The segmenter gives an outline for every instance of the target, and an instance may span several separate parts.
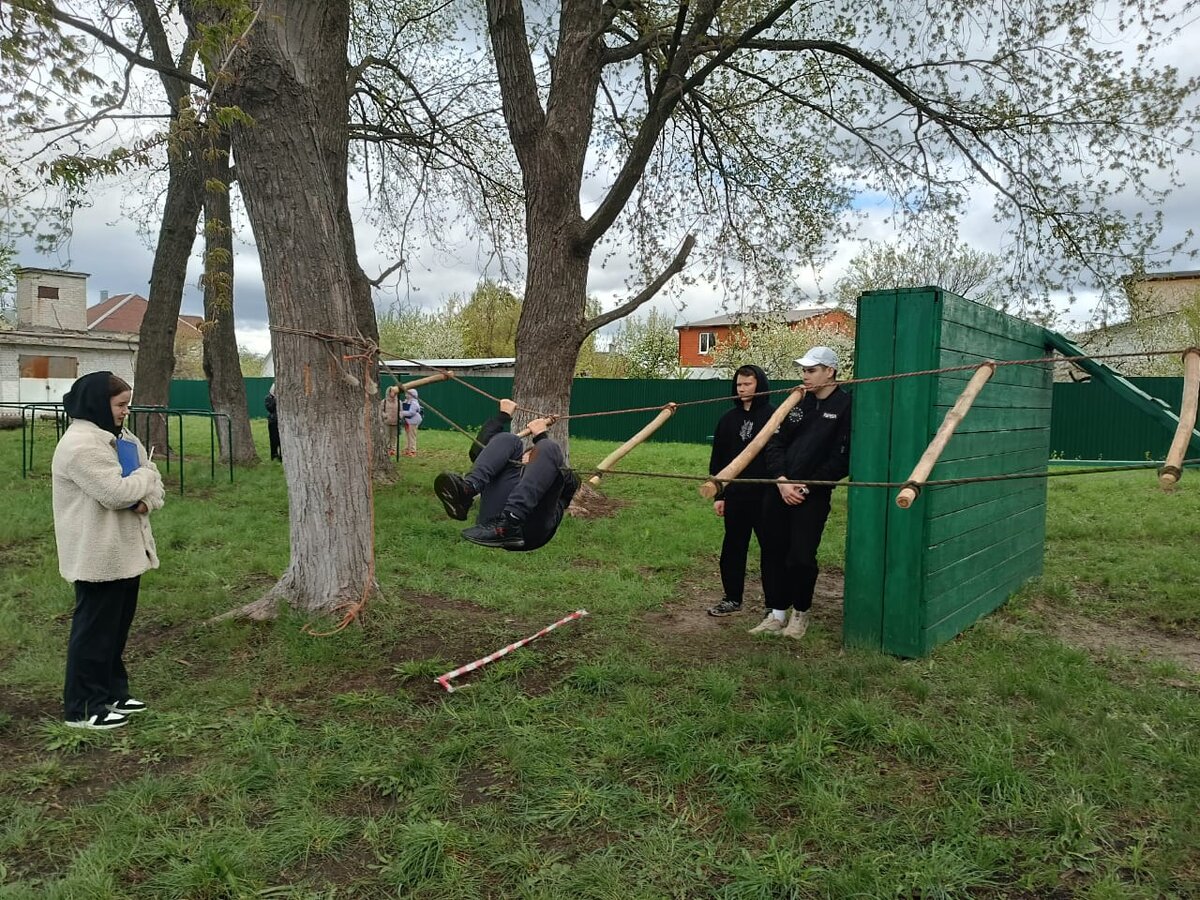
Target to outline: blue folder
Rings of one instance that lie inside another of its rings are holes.
[[[137,446],[134,442],[126,440],[122,438],[118,438],[116,442],[117,453],[122,469],[122,477],[128,476],[140,467],[140,463]]]

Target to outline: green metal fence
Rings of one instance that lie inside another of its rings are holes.
[[[1051,451],[1054,458],[1070,460],[1111,460],[1134,461],[1163,459],[1174,435],[1151,416],[1125,402],[1100,383],[1057,383],[1054,388],[1051,427]],[[1183,378],[1159,377],[1135,377],[1127,379],[1143,391],[1166,402],[1173,411],[1178,412],[1182,398]]]
[[[1053,387],[1050,447],[1053,458],[1089,460],[1138,460],[1163,458],[1173,435],[1147,415],[1116,398],[1099,385],[1059,383]],[[726,396],[729,392],[728,380],[654,380],[576,379],[570,409],[575,413],[648,406]],[[465,428],[477,427],[494,412],[492,402],[452,381],[421,387],[419,395]],[[683,408],[653,436],[656,441],[706,443],[724,406],[715,403]],[[572,423],[573,435],[610,441],[624,441],[654,415],[643,412],[582,419]],[[172,381],[169,405],[175,408],[210,409],[207,381]],[[1182,378],[1131,378],[1132,383],[1178,410],[1182,394]],[[247,402],[251,418],[265,418],[264,400],[273,378],[246,378]],[[465,380],[500,398],[511,394],[511,377],[473,377]],[[450,429],[450,425],[427,406],[423,428]],[[773,382],[773,387],[787,387],[795,382]]]

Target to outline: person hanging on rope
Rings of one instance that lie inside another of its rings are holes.
[[[499,402],[500,411],[482,427],[470,452],[473,468],[466,476],[450,472],[442,472],[435,478],[434,489],[448,516],[457,520],[465,520],[476,497],[481,499],[476,525],[461,532],[465,539],[481,546],[530,551],[540,548],[552,539],[580,482],[567,467],[561,447],[547,435],[549,420],[540,418],[532,420],[528,426],[532,436],[532,446],[526,450],[521,438],[509,431],[516,404],[509,398]]]
[[[720,602],[708,609],[709,616],[727,616],[741,611],[743,599],[747,557],[752,533],[757,534],[761,553],[763,538],[760,528],[766,485],[733,483],[726,486],[714,499],[714,512],[723,520],[724,534],[719,565],[724,595]],[[733,407],[720,418],[714,430],[709,472],[714,476],[732,461],[761,430],[775,409],[766,393],[771,389],[765,372],[759,366],[747,365],[737,369],[733,381]],[[742,474],[748,478],[766,478],[765,459],[761,453]]]
[[[831,505],[832,486],[782,483],[765,495],[760,539],[762,548],[762,579],[768,614],[750,633],[780,634],[799,640],[807,628],[818,572],[817,553]],[[780,481],[837,481],[848,475],[851,426],[851,397],[837,382],[838,357],[829,347],[815,347],[795,362],[801,367],[806,395],[789,413],[764,449],[766,475]]]

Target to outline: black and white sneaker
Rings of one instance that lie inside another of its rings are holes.
[[[707,610],[708,614],[715,617],[722,617],[732,615],[741,612],[743,603],[731,601],[724,597],[720,602]]]
[[[148,705],[142,701],[132,698],[126,698],[109,704],[107,707],[112,712],[124,715],[143,711],[147,709]]]
[[[473,501],[475,493],[465,479],[456,473],[444,472],[436,476],[434,483],[435,494],[442,503],[447,514],[450,518],[462,521],[467,519],[468,513]]]
[[[104,711],[79,720],[68,721],[64,723],[69,727],[91,730],[110,730],[124,726],[129,720],[129,716],[110,711]]]

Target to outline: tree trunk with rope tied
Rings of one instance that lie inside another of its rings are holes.
[[[375,363],[369,338],[360,335],[361,318],[353,286],[353,235],[345,233],[337,181],[345,172],[330,172],[327,154],[329,123],[344,123],[346,111],[345,55],[350,11],[344,0],[267,1],[231,59],[228,100],[254,119],[233,126],[233,144],[239,180],[260,254],[272,331],[282,456],[289,497],[290,563],[276,584],[262,599],[234,612],[254,618],[273,617],[280,601],[304,612],[339,615],[354,612],[379,591],[374,566],[373,444],[378,398],[372,389]]]
[[[683,267],[695,240],[689,235],[666,270],[636,296],[607,313],[587,318],[587,280],[593,251],[629,197],[633,183],[626,178],[608,194],[602,209],[585,220],[580,199],[583,175],[594,126],[594,112],[604,64],[602,34],[611,11],[601,4],[568,0],[561,4],[557,45],[552,61],[553,77],[544,109],[541,103],[521,0],[488,0],[488,25],[501,93],[504,118],[523,177],[527,249],[526,288],[517,332],[514,398],[520,407],[517,425],[523,426],[533,414],[567,416],[579,348],[590,333],[634,311],[651,298]],[[657,104],[641,148],[653,147],[655,128],[660,130],[674,101]],[[569,424],[560,420],[551,432],[569,452]]]

